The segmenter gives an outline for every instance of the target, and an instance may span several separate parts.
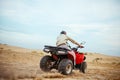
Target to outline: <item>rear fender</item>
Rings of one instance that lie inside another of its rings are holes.
[[[67,57],[74,63],[75,58],[75,54],[74,51],[68,51],[68,53]]]

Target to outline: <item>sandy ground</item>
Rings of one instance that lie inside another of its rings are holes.
[[[10,46],[6,44],[0,44],[0,80],[120,80],[120,57],[109,56],[101,54],[93,53],[86,53],[86,57],[87,57],[86,61],[88,66],[87,68],[87,72],[84,74],[80,72],[78,71],[80,70],[73,70],[73,73],[69,75],[63,75],[57,72],[57,70],[52,70],[51,72],[47,73],[43,72],[39,67],[39,63],[42,56],[46,55],[46,54],[39,50],[33,50],[21,48],[20,47]]]

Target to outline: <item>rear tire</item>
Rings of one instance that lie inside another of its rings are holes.
[[[53,61],[51,56],[45,56],[41,59],[40,63],[40,66],[41,70],[46,71],[44,72],[49,72],[52,68],[53,67],[52,64]]]
[[[71,60],[67,59],[62,59],[64,60],[61,60],[58,66],[58,71],[62,74],[67,75],[72,73],[73,68],[73,64]]]
[[[87,64],[88,63],[85,62],[81,63],[80,70],[81,72],[86,73],[87,68]]]

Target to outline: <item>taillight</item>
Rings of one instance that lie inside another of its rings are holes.
[[[58,57],[56,55],[52,55],[53,59],[58,60]]]
[[[44,48],[43,51],[49,53],[50,51],[48,48]]]

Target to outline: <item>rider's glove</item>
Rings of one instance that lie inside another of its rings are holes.
[[[84,46],[80,46],[80,48],[84,48]]]

